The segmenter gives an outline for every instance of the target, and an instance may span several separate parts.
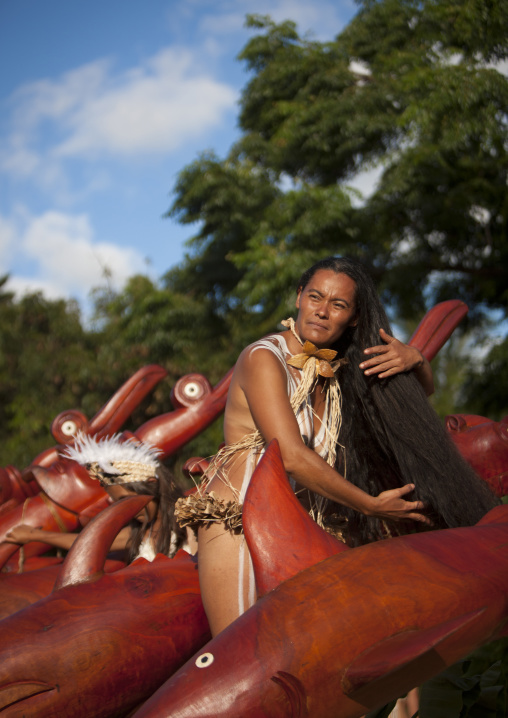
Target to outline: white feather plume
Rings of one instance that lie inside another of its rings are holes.
[[[158,464],[158,458],[163,452],[158,448],[149,444],[138,442],[132,439],[123,440],[120,434],[105,437],[101,439],[96,439],[80,432],[76,435],[74,446],[69,446],[63,454],[64,457],[71,459],[82,465],[97,463],[103,471],[109,474],[117,474],[121,473],[112,464],[116,462],[130,461],[142,464],[155,470]]]

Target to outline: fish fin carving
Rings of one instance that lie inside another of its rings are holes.
[[[268,446],[257,467],[250,482],[243,505],[243,526],[253,563],[258,596],[261,596],[301,571],[335,554],[348,549],[346,545],[329,534],[316,524],[297,499],[291,487],[283,464],[278,442],[274,439]]]
[[[294,675],[284,671],[279,671],[271,677],[271,680],[281,687],[285,692],[288,698],[290,705],[292,718],[307,718],[308,713],[305,689],[301,681]]]
[[[508,504],[502,504],[489,511],[486,515],[482,517],[476,525],[497,524],[508,524]]]
[[[153,560],[149,561],[143,557],[137,557],[128,565],[132,567],[149,563],[155,565],[169,561],[180,563],[185,562],[195,563],[197,571],[197,557],[191,555],[183,549],[179,549],[175,555],[171,559],[166,555],[161,553],[157,553]]]
[[[197,555],[192,555],[188,553],[185,549],[179,549],[173,557],[173,560],[177,560],[190,561],[193,563],[197,564]],[[165,559],[168,558],[164,556]]]
[[[141,556],[140,557],[136,557],[133,561],[130,562],[129,567],[134,567],[149,563],[149,561],[145,558]]]
[[[430,671],[430,675],[436,674],[445,668],[451,662],[442,658],[436,649],[444,644],[447,639],[452,640],[465,632],[470,632],[477,621],[481,621],[486,609],[482,608],[475,611],[424,630],[416,629],[408,630],[382,641],[367,649],[350,664],[342,678],[342,685],[345,693],[348,697],[369,707],[374,699],[381,706],[385,695],[395,695],[394,686],[400,687],[400,694],[421,683]]]
[[[417,347],[428,360],[432,360],[468,312],[468,306],[460,300],[447,300],[436,305],[427,312],[407,344]]]
[[[44,692],[53,690],[56,686],[41,682],[28,680],[0,687],[0,711],[3,711],[3,709],[21,702],[26,699]]]
[[[53,593],[68,585],[93,582],[99,579],[104,573],[104,564],[111,545],[119,531],[124,526],[149,502],[150,498],[144,495],[134,495],[112,504],[91,520],[79,535],[68,552],[54,586]]]

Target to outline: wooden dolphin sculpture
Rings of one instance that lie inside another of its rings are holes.
[[[145,699],[209,638],[209,630],[200,597],[196,561],[182,550],[173,560],[159,554],[152,563],[140,558],[126,568],[103,576],[102,564],[110,543],[120,528],[146,504],[150,497],[136,496],[117,502],[90,522],[70,550],[60,575],[58,586],[51,595],[3,620],[0,635],[0,715],[4,718],[123,718]]]
[[[263,578],[268,556],[266,548],[271,530],[286,532],[290,540],[272,545],[270,555],[278,559],[278,574],[287,580],[269,591],[277,579],[272,570],[264,589],[268,591],[256,604],[198,652],[135,713],[135,718],[269,718],[356,718],[400,695],[443,670],[480,645],[508,633],[508,506],[497,507],[474,527],[425,532],[341,551],[301,571],[290,559],[295,554],[306,554],[309,537],[322,531],[310,521],[305,529],[296,499],[288,492],[289,505],[263,500],[260,510],[251,499],[256,492],[271,497],[274,483],[287,482],[276,443],[272,441],[252,478],[244,508],[244,524],[259,584]],[[295,520],[298,531],[290,533]],[[322,543],[321,557],[328,552]]]

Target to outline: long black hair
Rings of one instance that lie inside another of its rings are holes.
[[[323,269],[345,274],[356,282],[356,326],[349,326],[333,348],[338,351],[338,357],[347,357],[349,362],[338,374],[342,395],[342,426],[338,443],[345,448],[338,451],[337,469],[352,483],[372,495],[413,482],[416,490],[405,499],[423,501],[434,528],[442,528],[472,525],[499,502],[485,482],[481,480],[455,447],[444,426],[430,404],[413,372],[400,373],[381,380],[376,375],[367,377],[358,366],[366,358],[363,349],[381,344],[380,327],[392,335],[391,327],[372,280],[363,264],[356,259],[344,257],[327,257],[311,267],[300,278],[297,290],[303,290],[315,273]],[[388,528],[391,533],[400,533],[401,526],[396,522],[383,522],[343,506],[334,505],[333,509],[346,519],[345,538],[350,545],[357,545],[384,537]],[[422,527],[409,521],[405,528],[413,531]]]
[[[155,480],[129,483],[125,487],[139,495],[149,495],[153,497],[155,505],[154,517],[149,521],[140,522],[135,520],[130,523],[131,533],[127,546],[127,562],[134,560],[138,554],[140,544],[147,533],[149,534],[159,515],[160,521],[157,534],[154,541],[156,553],[161,553],[172,557],[186,540],[186,530],[179,527],[174,517],[174,508],[176,500],[183,496],[183,491],[177,484],[172,474],[167,467],[159,463],[155,473]]]

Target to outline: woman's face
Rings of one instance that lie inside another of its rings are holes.
[[[140,495],[128,488],[128,485],[112,485],[105,488],[113,503],[125,497]],[[133,518],[137,521],[142,522],[151,520],[155,514],[155,502],[153,499]]]
[[[306,286],[298,292],[296,306],[299,310],[296,322],[296,328],[301,339],[310,341],[318,347],[329,347],[337,341],[348,327],[356,325],[356,282],[347,275],[330,270],[322,269],[316,272]]]

